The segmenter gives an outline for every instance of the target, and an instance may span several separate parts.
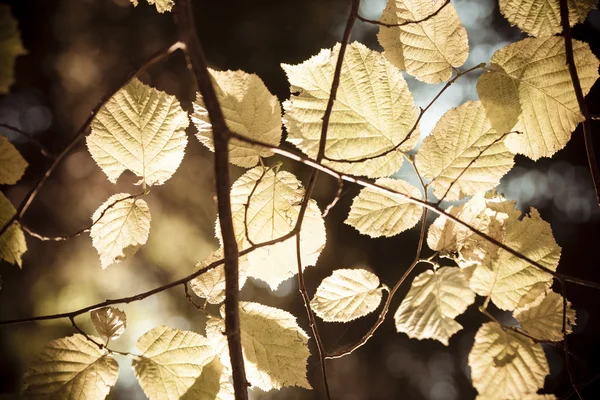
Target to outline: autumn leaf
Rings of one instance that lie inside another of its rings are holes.
[[[463,313],[469,305],[475,301],[475,293],[469,288],[468,283],[460,269],[455,267],[443,267],[434,271],[430,270],[426,271],[415,278],[410,289],[394,316],[397,331],[406,333],[410,338],[425,339],[435,339],[447,345],[450,337],[463,328],[454,318]]]
[[[560,0],[500,0],[499,5],[501,13],[505,16],[512,26],[517,26],[525,32],[533,36],[540,37],[549,36],[562,32],[560,9]],[[596,7],[597,0],[567,0],[569,12],[569,22],[571,26],[585,21],[590,11]]]
[[[112,264],[120,262],[136,253],[140,246],[146,243],[150,228],[150,212],[145,200],[134,198],[130,194],[122,193],[112,196],[94,212],[92,219],[95,223],[92,227],[90,233],[94,246],[98,251],[103,269]]]
[[[26,386],[24,393],[27,399],[95,400],[102,400],[107,396],[111,388],[116,383],[118,376],[118,363],[104,350],[100,350],[98,346],[78,333],[72,336],[50,341],[38,355],[29,367],[23,378]]]
[[[373,273],[363,269],[340,269],[334,271],[332,275],[324,279],[319,286],[310,304],[315,314],[325,321],[334,322],[347,322],[371,313],[378,307],[381,301],[383,288],[379,286],[379,278]]]
[[[280,104],[276,96],[272,95],[258,76],[240,71],[220,71],[210,70],[217,97],[221,106],[227,127],[232,131],[251,139],[258,140],[276,147],[280,144],[282,132],[281,127],[281,109]],[[251,145],[233,138],[229,144],[229,161],[238,166],[249,168],[256,166],[260,158],[266,158],[274,154],[264,148]],[[194,105],[194,113],[190,116],[198,130],[197,138],[212,151],[214,151],[212,135],[212,127],[201,94],[198,93]]]
[[[422,213],[422,207],[393,195],[369,188],[364,188],[354,199],[348,216],[345,223],[357,229],[360,233],[375,237],[384,236],[388,237],[396,235],[415,226],[420,220]],[[381,186],[412,197],[418,199],[422,198],[421,191],[406,181],[387,178],[380,178],[375,183]]]
[[[325,156],[337,160],[355,160],[351,163],[324,160],[325,164],[340,172],[371,177],[387,176],[399,170],[403,161],[403,152],[412,149],[420,135],[415,125],[419,114],[402,73],[377,52],[371,50],[356,42],[348,45],[342,66],[341,79],[331,115],[325,149]],[[340,47],[339,43],[331,50],[325,49],[300,65],[282,65],[291,84],[291,98],[284,103],[284,122],[289,134],[287,139],[310,157],[316,157],[318,150],[322,126],[322,118],[326,109]],[[363,157],[372,159],[360,161]]]
[[[454,69],[465,63],[469,53],[467,33],[460,20],[452,3],[444,4],[445,0],[426,1],[420,0],[389,0],[380,21],[386,24],[406,24],[402,26],[388,27],[381,25],[378,38],[381,45],[385,50],[384,55],[392,64],[414,76],[421,81],[432,84],[443,82],[450,78]],[[440,11],[432,17],[429,17],[442,7]],[[412,21],[422,21],[418,23],[406,23]]]
[[[309,350],[307,344],[308,336],[298,325],[294,316],[283,310],[249,302],[240,302],[239,314],[240,322],[241,341],[247,378],[251,384],[265,391],[290,386],[297,386],[310,389],[311,387],[306,377]],[[228,348],[226,338],[223,334],[225,330],[224,321],[220,319],[211,318],[207,324],[207,335],[225,366],[230,365]],[[224,315],[224,307],[221,307],[221,315]]]
[[[171,11],[173,6],[174,6],[174,0],[147,0],[147,2],[151,5],[155,5],[157,10],[159,13],[163,13],[167,11]],[[133,3],[134,7],[138,5],[138,0],[129,0]]]
[[[541,296],[539,301],[533,304],[520,309],[515,310],[514,315],[515,319],[519,322],[523,330],[530,335],[535,338],[542,341],[563,341],[563,297],[552,291],[548,291],[545,296]],[[572,333],[572,328],[575,324],[576,316],[575,312],[571,307],[570,302],[567,301],[566,316],[566,334]]]
[[[212,361],[203,367],[201,374],[194,383],[180,399],[183,400],[235,400],[233,387],[230,382],[231,373],[221,362],[218,356],[215,356]]]
[[[22,156],[12,143],[4,136],[0,136],[0,184],[5,185],[14,185],[21,179],[28,165],[27,161]]]
[[[113,307],[102,307],[102,308],[94,310],[90,312],[91,319],[98,334],[108,340],[112,340],[116,339],[122,335],[126,328],[126,315],[123,311]]]
[[[525,155],[534,160],[544,157],[550,157],[565,146],[582,117],[565,60],[564,38],[550,36],[543,38],[528,38],[509,45],[497,51],[490,61],[491,68],[482,75],[477,84],[477,91],[495,130],[499,132],[517,131],[523,134],[513,133],[507,137],[505,144],[512,153]],[[574,40],[573,45],[574,56],[583,93],[587,94],[598,77],[599,61],[590,50],[588,44]]]
[[[424,178],[431,180],[431,185],[437,198],[449,201],[454,201],[479,192],[484,192],[497,186],[502,178],[514,165],[513,156],[503,143],[507,132],[497,132],[493,130],[481,102],[470,102],[465,103],[459,107],[452,109],[442,116],[430,135],[423,142],[416,157],[416,167]]]
[[[216,355],[205,337],[194,332],[175,329],[165,326],[160,326],[150,330],[139,338],[136,346],[141,355],[133,359],[132,366],[136,376],[146,396],[151,400],[178,400],[192,387],[202,372],[204,366],[210,363]]]
[[[20,267],[22,267],[22,255],[27,251],[27,247],[24,234],[20,226],[17,222],[13,222],[11,226],[4,232],[0,238],[0,258],[12,264],[16,264]],[[10,201],[6,198],[4,194],[0,192],[0,226],[4,226],[15,214],[16,210]]]
[[[494,322],[489,322],[482,325],[475,337],[475,341],[468,358],[473,384],[482,398],[501,400],[517,399],[526,398],[526,395],[533,395],[543,386],[545,378],[550,372],[547,360],[541,345],[535,343],[530,339],[513,331],[504,329],[498,324]]]
[[[120,90],[100,109],[92,123],[92,134],[87,137],[87,146],[93,158],[113,184],[125,170],[129,170],[142,179],[140,182],[150,186],[162,184],[172,176],[182,161],[187,141],[185,130],[189,123],[187,113],[182,110],[176,98],[142,83],[136,78]]]
[[[248,239],[257,244],[279,238],[289,233],[295,227],[304,194],[302,184],[291,173],[272,168],[257,167],[248,171],[234,182],[231,191],[231,204],[235,234],[241,251],[252,246]],[[292,237],[282,242],[256,249],[248,255],[248,276],[260,279],[268,283],[272,289],[276,289],[281,282],[297,274],[298,268],[296,256],[296,238]],[[315,264],[326,242],[325,225],[316,201],[310,200],[301,228],[300,239],[302,262],[302,268]],[[217,223],[217,238],[221,239],[219,224]]]

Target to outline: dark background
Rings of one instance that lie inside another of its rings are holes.
[[[9,94],[0,98],[0,121],[17,126],[35,136],[55,152],[60,152],[98,100],[152,53],[176,40],[171,13],[159,14],[143,0],[136,9],[125,0],[22,0],[8,2],[19,22],[24,45],[30,54],[17,59],[16,82]],[[67,311],[110,298],[131,295],[186,275],[217,246],[213,230],[216,213],[213,187],[212,156],[191,134],[184,162],[172,179],[147,196],[153,219],[149,242],[133,259],[101,271],[98,258],[87,235],[63,243],[41,242],[29,236],[22,271],[13,265],[1,264],[0,320]],[[349,9],[350,0],[195,1],[198,34],[213,69],[239,69],[259,75],[270,90],[282,100],[289,98],[289,85],[279,63],[298,64],[340,40]],[[388,318],[368,344],[347,358],[328,362],[333,397],[340,399],[418,399],[447,400],[475,398],[466,362],[476,329],[487,319],[472,306],[458,320],[466,328],[453,337],[448,348],[437,342],[412,340],[394,330],[392,315],[409,287],[405,285],[392,304]],[[499,190],[526,212],[531,205],[540,209],[543,218],[551,223],[562,252],[560,272],[600,283],[599,213],[587,167],[582,132],[578,128],[569,144],[552,158],[534,162],[517,155],[515,168],[504,178]],[[61,165],[35,201],[23,222],[32,229],[46,235],[66,235],[88,225],[90,216],[112,193],[135,191],[133,175],[122,176],[117,187],[109,183],[81,144]],[[311,297],[322,279],[338,268],[371,268],[387,285],[394,285],[413,259],[418,237],[417,228],[389,239],[369,239],[343,223],[358,188],[347,184],[340,202],[326,220],[328,243],[316,267],[307,269],[305,276]],[[67,321],[0,327],[0,393],[17,392],[27,363],[49,340],[74,333]],[[112,346],[133,352],[136,339],[146,330],[161,324],[203,332],[204,318],[188,303],[179,288],[121,308],[128,313],[128,332]],[[578,325],[568,344],[580,358],[572,362],[576,382],[585,383],[600,375],[600,292],[570,285],[567,296],[577,311]],[[491,2],[462,0],[454,2],[469,33],[473,53],[465,67],[489,60],[494,50],[521,37],[517,29],[511,28]],[[194,86],[180,52],[142,74],[143,81],[177,96],[187,110],[194,95]],[[247,282],[241,298],[283,308],[297,316],[301,326],[309,332],[306,315],[293,278],[273,293],[258,281]],[[49,164],[34,147],[7,130],[0,131],[13,140],[30,164],[23,179],[15,186],[2,189],[16,205]],[[357,341],[375,321],[375,314],[350,324],[319,323],[326,348],[332,350]],[[545,345],[551,369],[544,391],[568,399],[570,388],[561,350]],[[259,390],[252,391],[253,398],[323,398],[318,361],[314,355],[309,360],[309,380],[316,390],[290,388],[265,394]],[[440,106],[424,119],[424,128],[431,127],[444,111],[474,97],[475,76],[466,77],[440,100]],[[122,376],[108,398],[129,399],[144,398],[125,359],[119,359]],[[593,11],[588,22],[575,28],[574,36],[591,44],[596,55],[600,55],[600,13]],[[352,38],[380,51],[376,37],[377,27],[357,22]],[[322,176],[314,196],[323,208],[335,193],[335,182]],[[409,78],[419,106],[427,103],[435,92]],[[363,0],[362,15],[377,19],[384,5],[383,1]],[[591,113],[600,114],[600,84],[596,84],[587,98]],[[282,166],[305,180],[309,171],[289,160]],[[581,391],[587,399],[598,398],[600,380],[589,384]],[[78,320],[88,332],[94,332],[85,314]],[[493,310],[506,323],[510,317]],[[232,167],[234,178],[244,170]],[[397,175],[411,180],[409,171]],[[600,122],[593,122],[594,130],[600,131]],[[311,354],[317,354],[311,339]]]

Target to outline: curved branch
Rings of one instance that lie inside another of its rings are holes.
[[[40,152],[43,156],[52,160],[56,159],[56,156],[51,153],[46,147],[33,136],[23,130],[8,124],[0,122],[0,127],[8,129],[13,131],[21,135],[27,139],[31,144],[38,148]]]
[[[380,21],[368,19],[358,15],[357,18],[363,22],[374,24],[386,27],[399,27],[424,22],[432,18],[441,12],[446,6],[450,4],[450,0],[445,0],[444,2],[438,9],[428,16],[418,20],[406,21],[402,23],[396,24],[390,24],[384,23]]]

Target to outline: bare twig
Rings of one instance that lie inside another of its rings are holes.
[[[335,195],[331,202],[327,205],[322,214],[322,217],[325,218],[331,210],[337,203],[340,199],[342,194],[343,186],[343,180],[339,177],[337,178],[338,182],[338,187]]]
[[[91,225],[76,232],[70,235],[64,236],[45,236],[35,232],[21,222],[21,228],[31,236],[36,238],[42,241],[63,241],[71,239],[79,236],[84,233],[90,232],[93,226],[97,224],[102,218],[105,214],[108,211],[119,203],[126,200],[133,199],[146,195],[149,191],[147,191],[136,194],[127,196],[127,197],[116,200],[103,210],[98,217],[93,221]]]
[[[38,148],[38,149],[43,156],[52,160],[56,159],[56,156],[49,151],[46,147],[33,136],[23,130],[8,124],[0,122],[0,127],[2,127],[13,131],[21,135],[27,139],[31,144]]]
[[[257,140],[248,138],[231,131],[231,137],[241,141],[268,149],[274,153],[316,169],[333,177],[341,179],[378,192],[400,198],[406,201],[423,207],[439,215],[444,217],[506,251],[516,257],[551,275],[560,282],[569,282],[575,284],[600,290],[600,284],[587,280],[574,277],[553,271],[528,257],[511,248],[494,238],[485,233],[480,231],[472,226],[442,209],[434,204],[388,188],[361,178],[338,172],[338,171],[300,153],[275,147],[267,143]],[[296,227],[292,232],[296,232]]]
[[[244,230],[246,238],[249,243],[254,246],[255,244],[250,237],[248,227],[248,208],[249,210],[251,200],[257,188],[261,182],[269,168],[264,167],[260,176],[254,185],[250,193],[244,206]]]
[[[214,162],[218,212],[224,251],[226,288],[225,307],[225,325],[232,368],[233,385],[236,399],[244,400],[248,398],[248,384],[246,376],[241,344],[239,313],[239,271],[238,248],[234,230],[230,196],[229,155],[228,145],[230,136],[221,108],[214,89],[203,50],[197,34],[190,0],[177,0],[175,8],[177,27],[180,39],[185,45],[185,51],[188,68],[193,74],[201,94],[212,126],[215,156]]]
[[[385,156],[397,150],[404,144],[409,141],[413,134],[416,130],[423,116],[443,94],[448,89],[461,77],[473,71],[485,67],[484,62],[466,70],[458,73],[444,85],[444,86],[436,95],[425,108],[420,110],[419,114],[407,136],[397,144],[386,150],[376,154],[355,159],[336,159],[324,156],[324,159],[329,161],[345,163],[347,164],[358,163]]]
[[[380,21],[368,19],[358,15],[357,18],[363,22],[374,24],[386,27],[399,27],[408,25],[412,24],[416,24],[427,21],[435,16],[445,8],[449,3],[450,5],[450,0],[446,0],[438,9],[428,16],[418,20],[406,21],[402,23],[396,24],[392,24],[384,23]]]
[[[41,189],[54,171],[69,152],[74,149],[79,142],[85,135],[88,129],[96,115],[105,104],[124,86],[150,66],[162,60],[177,50],[182,48],[182,42],[177,42],[169,46],[160,50],[148,58],[142,65],[132,72],[110,92],[104,96],[96,106],[92,110],[89,116],[80,127],[67,145],[56,158],[45,173],[31,189],[17,208],[15,215],[6,222],[0,229],[0,237],[16,221],[20,221]]]
[[[573,47],[573,43],[569,18],[568,0],[560,0],[560,14],[565,46],[566,60],[580,111],[583,115],[584,119],[582,123],[585,146],[590,170],[594,186],[598,204],[600,205],[600,172],[595,154],[590,116],[581,86],[574,58]]]

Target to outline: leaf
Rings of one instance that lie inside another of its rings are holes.
[[[495,257],[498,252],[498,247],[483,239],[472,231],[440,215],[429,228],[427,243],[432,250],[440,252],[440,256],[454,259],[461,268],[477,265]],[[508,201],[494,192],[484,194],[478,193],[467,202],[461,205],[449,207],[446,211],[468,225],[489,236],[501,242],[504,240],[506,221],[510,218],[517,219],[522,213],[515,209],[515,201]]]
[[[5,185],[14,185],[21,179],[28,165],[27,161],[22,156],[12,143],[4,136],[0,136],[0,184]]]
[[[482,398],[488,397],[492,399],[502,400],[527,398],[524,396],[534,394],[537,390],[543,387],[545,377],[549,374],[549,367],[541,345],[524,336],[502,328],[498,323],[490,322],[482,325],[475,337],[475,342],[468,358],[473,385],[477,390]]]
[[[71,336],[51,341],[46,345],[42,351],[31,364],[24,376],[24,381],[27,386],[24,393],[26,399],[99,400],[106,398],[111,388],[116,383],[118,376],[118,364],[110,355],[80,334],[76,334]]]
[[[458,107],[452,109],[442,116],[430,135],[423,142],[416,157],[416,166],[420,173],[427,179],[432,180],[431,185],[437,198],[449,201],[454,201],[479,192],[484,192],[497,186],[502,178],[514,165],[513,156],[503,143],[506,133],[493,130],[481,103],[469,101]]]
[[[91,319],[98,334],[108,340],[112,340],[116,339],[122,335],[126,328],[126,315],[123,311],[113,307],[102,307],[104,308],[97,309],[90,312]]]
[[[231,203],[235,233],[241,251],[251,246],[246,236],[245,216],[246,204],[248,209],[247,216],[248,235],[254,243],[260,243],[279,238],[292,231],[296,223],[304,192],[302,185],[293,174],[273,168],[256,167],[248,171],[233,183],[231,191]],[[249,254],[248,276],[260,279],[268,283],[272,289],[276,289],[281,282],[297,274],[298,270],[296,254],[296,239],[293,237],[279,243],[259,248]],[[315,264],[326,242],[326,235],[324,222],[316,202],[311,198],[302,224],[300,236],[301,244],[302,268]],[[217,224],[217,238],[221,239],[219,224]],[[248,199],[256,185],[256,189],[250,200]]]
[[[419,113],[402,73],[377,52],[371,50],[356,42],[348,45],[342,66],[340,83],[328,128],[325,155],[330,158],[340,160],[359,160],[366,157],[376,157],[365,161],[351,163],[323,161],[327,165],[340,172],[371,177],[381,177],[390,175],[400,169],[403,159],[402,151],[412,150],[420,135],[415,125]],[[323,118],[329,97],[335,68],[340,48],[339,43],[332,50],[326,49],[303,63],[295,66],[282,64],[290,82],[292,97],[282,104],[285,110],[284,122],[288,132],[288,140],[312,158],[316,157],[320,140]],[[388,151],[386,155],[378,156]]]
[[[23,47],[20,36],[17,20],[12,16],[9,5],[4,4],[0,4],[0,27],[2,27],[2,31],[0,35],[0,94],[8,94],[10,86],[14,83],[14,77],[15,61],[18,56],[27,54],[27,52]]]
[[[562,331],[563,321],[563,296],[549,290],[539,303],[525,308],[516,310],[514,314],[515,319],[519,322],[523,330],[530,335],[539,340],[546,341],[563,341],[563,335]],[[575,324],[576,316],[575,312],[567,300],[567,306],[566,313],[567,317],[566,322],[566,330],[567,334],[572,333],[572,328]]]
[[[463,328],[454,318],[461,314],[475,301],[475,293],[469,288],[468,283],[460,269],[455,267],[443,267],[433,271],[429,270],[419,275],[415,278],[409,291],[394,316],[397,331],[406,333],[410,338],[425,339],[435,339],[447,345],[450,337]]]
[[[290,386],[295,386],[312,389],[306,377],[307,369],[307,361],[310,354],[307,343],[309,337],[298,325],[294,316],[283,310],[251,302],[240,302],[239,310],[241,341],[247,378],[251,384],[265,391]],[[228,348],[226,338],[223,334],[225,330],[224,321],[212,317],[207,324],[207,336],[216,349],[224,365],[230,365]],[[222,305],[220,314],[224,316],[225,309]]]
[[[166,11],[171,11],[173,6],[174,6],[174,0],[147,0],[147,2],[151,5],[155,5],[159,13],[163,13]],[[130,0],[134,5],[135,6],[139,5],[138,4],[138,0]]]
[[[146,243],[149,234],[151,217],[149,209],[145,200],[134,198],[128,193],[120,193],[112,196],[95,211],[92,217],[92,221],[96,222],[92,227],[90,233],[94,246],[100,255],[101,265],[103,269],[112,264],[120,262],[134,255],[141,246]]]
[[[171,177],[182,161],[187,141],[185,130],[189,123],[187,113],[182,110],[176,98],[142,83],[136,78],[116,93],[99,111],[92,123],[92,134],[87,137],[87,146],[93,158],[107,176],[110,182],[116,183],[117,179],[125,170],[129,170],[139,177],[147,185],[160,185]]]
[[[133,359],[132,364],[135,374],[146,396],[151,400],[177,400],[187,392],[201,374],[204,366],[210,363],[213,359],[215,354],[206,338],[194,332],[175,329],[165,326],[160,326],[150,330],[140,337],[137,343],[137,348],[141,355]]]
[[[213,79],[213,84],[227,125],[230,130],[246,137],[264,142],[276,147],[280,144],[282,132],[281,125],[281,109],[280,104],[276,96],[272,95],[258,76],[241,71],[221,71],[209,70]],[[260,147],[250,145],[236,139],[231,139],[229,146],[229,161],[238,166],[248,168],[254,167],[258,163],[260,158],[271,157],[273,153]],[[213,152],[214,148],[212,134],[212,127],[202,97],[198,92],[194,106],[194,112],[191,117],[198,131],[197,138]]]
[[[233,386],[229,383],[231,374],[223,365],[216,355],[212,361],[203,367],[201,374],[190,388],[181,398],[181,400],[233,400],[235,399]]]
[[[534,160],[544,157],[549,157],[566,145],[577,125],[583,118],[580,112],[565,58],[564,38],[551,36],[543,38],[529,38],[509,45],[497,51],[491,59],[491,70],[487,70],[480,78],[477,84],[477,89],[482,103],[486,109],[487,116],[497,115],[491,119],[493,128],[498,132],[517,131],[523,134],[510,134],[504,142],[511,152],[525,155]],[[573,44],[574,56],[584,96],[588,92],[598,77],[599,61],[590,50],[588,44],[575,40]],[[510,128],[511,122],[516,124]],[[504,120],[509,122],[498,122]]]
[[[324,279],[319,286],[310,304],[315,314],[325,321],[334,322],[347,322],[366,315],[374,311],[379,305],[381,301],[383,288],[379,286],[379,278],[373,273],[363,269],[339,269],[334,271],[332,275]]]
[[[460,20],[452,3],[443,5],[445,0],[426,1],[420,0],[389,0],[380,21],[387,24],[401,24],[411,21],[423,20],[433,14],[443,6],[442,10],[434,16],[422,22],[409,24],[398,27],[389,27],[381,26],[378,36],[379,42],[385,51],[384,55],[393,64],[424,82],[433,84],[443,82],[450,78],[454,68],[461,66],[467,60],[469,49],[467,33]]]
[[[16,264],[20,267],[22,267],[22,256],[27,250],[26,240],[23,232],[20,226],[17,222],[13,222],[11,226],[4,232],[0,238],[0,258],[12,264]],[[0,192],[0,227],[2,227],[15,215],[16,210],[10,201],[6,198],[4,194]]]
[[[522,30],[533,36],[541,37],[554,35],[562,32],[560,12],[560,0],[500,0],[499,5],[501,13],[505,16],[512,26],[517,26]],[[595,8],[596,0],[568,0],[569,16],[570,27],[585,21],[589,12]]]
[[[195,278],[190,281],[190,286],[196,295],[207,300],[211,304],[219,304],[225,300],[225,270],[222,264]],[[248,256],[241,256],[239,259],[239,286],[240,290],[244,285],[247,278],[248,260]],[[202,262],[197,264],[195,270],[196,271],[205,267],[216,261],[224,259],[223,248],[220,248],[210,255],[207,259]]]
[[[536,284],[543,284],[548,289],[551,284],[553,276],[504,250],[499,248],[497,256],[483,264],[476,267],[470,282],[471,287],[478,295],[489,296],[496,306],[503,310],[512,310],[525,305],[520,301]],[[506,231],[503,244],[545,267],[550,270],[555,271],[559,262],[561,250],[554,239],[550,225],[541,218],[539,212],[533,207],[529,216],[525,216],[521,221],[512,218],[506,221]]]
[[[420,220],[422,213],[422,207],[392,195],[369,188],[364,188],[354,199],[348,216],[345,223],[357,229],[360,233],[375,237],[384,236],[388,237],[396,235],[415,226]],[[387,178],[380,178],[374,183],[418,199],[422,198],[420,190],[405,181]]]

